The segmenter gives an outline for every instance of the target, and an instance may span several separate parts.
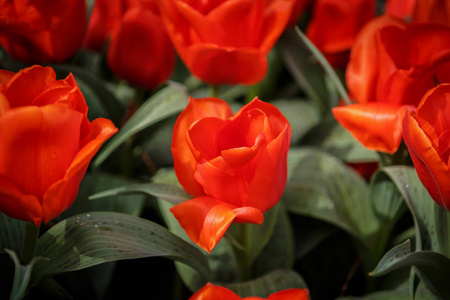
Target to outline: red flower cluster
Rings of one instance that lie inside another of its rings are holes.
[[[102,51],[108,38],[109,42],[107,54],[107,65],[113,73],[134,85],[148,89],[152,89],[169,79],[175,65],[175,55],[173,47],[167,35],[155,0],[97,0],[94,5],[84,45],[91,50]]]
[[[10,216],[25,221],[34,222],[37,226],[58,216],[72,204],[76,197],[80,183],[92,158],[106,139],[113,135],[118,130],[109,119],[97,119],[90,123],[87,117],[87,105],[72,75],[63,80],[56,80],[54,71],[49,67],[33,66],[15,74],[4,70],[0,72],[0,210]]]
[[[276,204],[281,197],[287,180],[287,156],[290,144],[291,128],[287,120],[277,108],[256,98],[241,109],[234,115],[226,102],[217,98],[209,98],[195,99],[191,98],[188,105],[178,118],[175,125],[172,142],[172,148],[175,172],[183,188],[195,198],[174,206],[171,210],[191,239],[208,252],[216,245],[232,222],[246,222],[260,224],[263,220],[263,213]]]
[[[419,23],[411,24],[388,15],[384,15],[370,22],[361,32],[352,50],[351,57],[346,74],[347,84],[352,97],[356,100],[356,104],[334,108],[332,112],[340,124],[348,130],[367,148],[382,152],[393,153],[397,150],[402,138],[401,124],[406,106],[414,110],[423,95],[438,82],[450,82],[450,75],[448,71],[450,66],[450,27],[431,23]]]
[[[16,0],[12,1],[4,0],[0,0],[0,44],[9,54],[13,58],[27,63],[62,62],[72,56],[79,48],[83,40],[85,34],[87,14],[85,0],[63,0],[53,1],[31,0]]]
[[[258,297],[250,297],[242,298],[240,297],[232,291],[224,287],[219,286],[208,283],[202,288],[193,295],[189,300],[265,300],[264,298]],[[268,296],[267,300],[307,300],[309,299],[308,295],[309,293],[307,289],[299,289],[293,288],[274,293]]]

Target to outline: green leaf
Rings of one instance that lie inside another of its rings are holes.
[[[173,185],[169,184],[157,183],[146,183],[144,184],[139,184],[126,186],[113,189],[101,192],[93,195],[88,198],[91,200],[120,195],[133,194],[140,193],[153,196],[164,200],[174,205],[181,203],[190,199],[192,199],[192,196],[185,192],[183,188]]]
[[[450,277],[450,259],[447,257],[439,253],[431,251],[418,251],[411,253],[411,244],[409,239],[403,243],[390,250],[382,259],[374,270],[369,274],[373,276],[380,276],[401,268],[414,266],[419,276],[427,288],[439,299],[450,299],[450,286],[447,281]]]
[[[392,180],[396,185],[398,189],[404,198],[411,212],[416,228],[416,250],[428,249],[429,250],[439,251],[439,244],[437,232],[441,228],[437,228],[435,222],[435,206],[437,205],[432,199],[418,177],[414,168],[405,166],[393,166],[384,168],[384,172],[389,175]]]
[[[254,261],[252,268],[254,276],[261,275],[279,269],[289,269],[293,267],[294,261],[294,241],[293,230],[288,213],[282,202],[278,204],[278,205],[276,222],[269,240]]]
[[[114,150],[129,138],[140,131],[161,120],[182,111],[188,103],[188,97],[184,88],[178,84],[172,83],[154,95],[149,99],[140,107],[120,130],[117,134],[113,136],[109,143],[104,147],[92,164],[95,167],[99,166]]]
[[[239,276],[239,269],[235,254],[229,240],[222,238],[209,255],[202,249],[192,242],[171,212],[169,210],[173,205],[169,202],[157,199],[161,214],[170,231],[200,250],[205,255],[211,270],[211,276],[209,279],[210,282],[232,282],[238,280]],[[194,292],[206,284],[206,281],[200,277],[198,273],[193,269],[181,264],[176,263],[176,267],[181,278],[190,291]],[[174,185],[179,183],[173,169],[160,169],[153,179],[156,183],[172,184]]]
[[[74,215],[95,211],[108,211],[124,213],[137,216],[141,214],[145,201],[145,196],[141,194],[137,194],[124,196],[111,196],[106,199],[102,199],[98,201],[89,201],[89,196],[107,190],[120,186],[136,184],[135,182],[120,176],[102,172],[88,172],[85,175],[80,185],[79,191],[76,200],[71,207],[62,214],[57,220],[63,220],[71,217]]]
[[[304,43],[298,37],[294,30],[286,30],[280,38],[278,42],[281,54],[287,68],[292,75],[297,84],[311,101],[318,111],[325,114],[329,109],[331,107],[329,101],[331,97],[326,85],[324,78],[325,72],[317,64],[315,61],[310,58],[311,53]]]
[[[372,293],[359,297],[347,296],[349,297],[340,297],[335,300],[411,300],[409,285],[408,283],[402,285],[398,288],[394,290],[388,290],[380,291]],[[416,295],[415,299],[422,300],[432,300],[433,298],[432,294],[421,284],[418,289]]]
[[[267,298],[269,295],[279,291],[288,289],[293,288],[298,288],[307,289],[307,285],[303,279],[299,274],[292,270],[281,269],[272,272],[262,277],[250,281],[239,283],[224,285],[228,288],[232,290],[236,293],[242,298],[247,297],[260,297]]]
[[[25,229],[25,222],[10,217],[0,212],[0,251],[3,251],[4,248],[8,248],[17,253],[21,252],[24,235]]]
[[[282,199],[291,212],[325,221],[334,225],[348,232],[364,242],[378,230],[379,224],[375,216],[369,196],[369,189],[365,181],[352,169],[346,166],[339,160],[317,149],[300,148],[296,149],[292,148],[289,154],[288,161],[288,182]]]
[[[299,142],[304,135],[320,122],[320,118],[319,114],[316,110],[312,105],[310,101],[306,101],[301,99],[288,99],[283,100],[278,100],[270,102],[277,107],[288,120],[292,128],[291,140],[291,144],[295,144]]]
[[[18,257],[16,253],[9,249],[5,249],[5,250],[14,262],[15,266],[14,279],[10,297],[10,300],[17,300],[22,299],[25,295],[28,289],[30,281],[32,271],[35,264],[43,258],[36,257],[32,260],[30,264],[25,266],[21,265]]]
[[[339,79],[334,70],[323,55],[307,37],[306,37],[296,25],[295,30],[298,36],[308,48],[321,65],[327,74],[335,85],[341,97],[347,104],[352,104],[346,90],[340,79]]]
[[[227,237],[231,236],[233,240],[239,243],[238,248],[240,248],[238,255],[242,254],[249,269],[250,269],[254,260],[260,253],[263,248],[267,243],[272,235],[278,216],[279,205],[277,205],[264,213],[264,221],[262,224],[240,223],[232,223],[227,232]]]
[[[129,259],[159,256],[182,262],[197,270],[201,275],[207,278],[209,274],[209,268],[206,260],[200,251],[176,236],[160,225],[144,219],[125,214],[109,212],[95,212],[72,217],[61,222],[49,229],[38,241],[36,255],[47,258],[48,262],[37,265],[33,274],[33,281],[36,282],[45,277],[64,272],[79,270],[106,262]]]

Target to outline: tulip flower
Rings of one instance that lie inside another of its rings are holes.
[[[57,217],[72,204],[76,197],[80,183],[92,158],[106,139],[115,133],[117,129],[110,120],[100,118],[90,122],[87,118],[87,108],[85,100],[72,75],[62,80],[56,80],[54,71],[50,67],[35,66],[21,70],[15,74],[4,70],[0,72],[0,211],[16,219],[35,223],[37,227],[43,222],[47,222]]]
[[[287,156],[290,144],[291,128],[287,120],[277,108],[256,98],[241,109],[234,115],[226,102],[217,98],[206,98],[196,99],[190,98],[189,104],[179,116],[175,124],[172,142],[172,150],[175,171],[180,183],[194,198],[170,208],[172,212],[191,239],[208,252],[216,245],[232,222],[260,224],[263,220],[263,214],[278,202],[283,192],[287,178]]]
[[[450,160],[450,84],[442,84],[428,91],[422,99],[416,111],[408,111],[405,115],[403,122],[403,136],[419,178],[424,185],[435,202],[445,209],[450,211]]]
[[[33,63],[54,62],[59,63],[64,61],[73,55],[79,48],[83,40],[85,34],[87,14],[85,0],[61,0],[52,2],[39,0],[15,0],[11,1],[0,1],[0,44],[12,58],[28,63]]]
[[[416,4],[412,18],[412,22],[418,23],[419,22],[431,22],[445,25],[450,26],[450,5],[449,1],[443,0],[416,0]]]
[[[348,62],[350,50],[354,43],[357,35],[361,28],[368,22],[375,17],[375,1],[371,0],[353,0],[349,1],[333,0],[316,0],[314,3],[311,19],[306,30],[306,35],[326,57],[332,66],[344,69]]]
[[[150,90],[165,82],[171,75],[175,65],[175,52],[166,32],[155,1],[97,0],[94,5],[84,45],[86,48],[101,52],[109,37],[109,43],[107,51],[107,66],[115,75],[126,80],[132,85]]]
[[[244,84],[249,85],[258,83],[266,76],[268,64],[266,57],[285,28],[290,17],[295,0],[236,0],[214,1],[163,0],[159,2],[163,18],[169,35],[180,57],[191,73],[203,81],[213,85],[228,84]]]
[[[204,287],[197,291],[189,300],[265,300],[265,298],[257,297],[248,297],[242,298],[232,291],[224,287],[219,286],[207,283]],[[308,295],[309,293],[307,289],[291,288],[274,293],[268,296],[267,300],[307,300],[309,299]]]
[[[333,114],[337,121],[368,149],[389,153],[394,153],[398,148],[402,139],[402,131],[401,127],[405,106],[414,110],[427,90],[435,86],[437,82],[450,82],[450,74],[446,71],[450,66],[450,27],[429,23],[408,24],[401,20],[387,15],[370,22],[360,33],[351,54],[351,58],[346,73],[347,85],[351,95],[356,100],[355,104],[333,108]]]

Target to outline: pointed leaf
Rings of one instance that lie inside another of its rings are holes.
[[[439,299],[449,299],[450,295],[450,286],[448,283],[448,278],[450,278],[450,259],[447,257],[439,253],[431,251],[418,251],[411,253],[411,247],[410,240],[407,241],[391,249],[382,259],[374,271],[369,274],[375,276],[380,276],[395,270],[405,267],[410,267],[414,266],[419,276],[427,288]]]
[[[368,187],[365,181],[357,173],[337,159],[325,153],[318,150],[303,148],[291,149],[288,160],[288,182],[282,199],[291,212],[319,219],[330,223],[348,232],[363,241],[367,239],[376,232],[379,226],[370,201]]]
[[[38,261],[42,260],[42,258],[37,257],[33,259],[29,265],[21,265],[18,257],[16,253],[9,249],[4,249],[14,262],[15,266],[14,279],[10,297],[10,300],[17,300],[22,299],[25,295],[29,286],[32,271],[34,266]]]
[[[306,289],[307,285],[303,279],[299,274],[292,270],[286,269],[282,269],[271,272],[266,275],[250,281],[240,283],[225,285],[228,288],[232,290],[236,293],[241,297],[252,297],[250,296],[267,298],[269,295],[279,291],[288,289],[293,288],[299,288]]]
[[[158,256],[169,258],[186,264],[197,270],[204,277],[209,277],[209,269],[205,258],[199,250],[185,242],[160,225],[147,220],[125,214],[109,212],[94,212],[89,214],[79,215],[63,221],[49,229],[38,241],[36,255],[49,259],[49,261],[37,265],[33,274],[33,281],[35,282],[42,278],[64,272],[78,270],[106,262],[119,260]]]
[[[174,205],[181,203],[190,199],[192,199],[192,196],[185,192],[183,188],[173,185],[169,184],[155,183],[146,183],[144,184],[139,184],[126,186],[113,189],[101,192],[93,195],[89,197],[90,200],[119,195],[133,194],[140,193],[153,196],[165,200]]]
[[[25,228],[25,222],[12,218],[0,212],[0,251],[6,248],[10,249],[18,254],[21,250],[24,236]]]
[[[165,118],[182,111],[188,102],[188,97],[184,88],[178,84],[172,83],[154,95],[149,99],[140,107],[120,130],[103,149],[98,155],[93,164],[94,167],[98,166],[119,146],[130,137],[151,125]]]

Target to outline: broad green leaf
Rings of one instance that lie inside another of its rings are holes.
[[[33,283],[43,278],[60,273],[83,269],[106,262],[121,260],[158,256],[164,257],[187,264],[198,271],[204,277],[209,277],[209,269],[205,258],[200,251],[176,236],[160,225],[144,219],[125,214],[109,212],[92,212],[67,219],[50,228],[38,241],[36,256],[47,258],[47,262],[36,265],[33,275]]]
[[[305,137],[302,140],[302,145],[307,145],[321,148],[326,152],[346,162],[352,163],[365,162],[379,162],[379,156],[376,152],[369,150],[361,145],[362,144],[352,136],[349,131],[343,128],[334,118],[331,114],[329,114],[321,120],[319,124],[307,133]]]
[[[236,255],[245,261],[247,268],[250,272],[253,261],[260,253],[263,248],[267,243],[272,235],[276,222],[277,222],[279,205],[277,205],[264,213],[264,222],[258,225],[249,223],[231,224],[227,232],[227,237],[230,237],[238,243],[237,251]]]
[[[35,264],[43,258],[35,257],[29,265],[21,265],[19,259],[17,255],[13,250],[5,249],[5,250],[14,262],[15,266],[14,279],[10,297],[10,300],[18,300],[22,299],[25,295],[29,286],[32,271]]]
[[[90,200],[120,195],[135,194],[140,193],[153,196],[167,201],[172,204],[175,205],[188,200],[192,198],[189,194],[184,191],[184,189],[179,186],[169,184],[157,183],[145,183],[143,184],[138,184],[125,186],[97,193],[89,197]]]
[[[426,287],[435,295],[437,299],[450,299],[450,286],[448,283],[450,276],[450,259],[447,257],[439,253],[431,251],[421,251],[411,252],[411,244],[409,239],[403,243],[390,250],[382,259],[374,270],[369,274],[373,276],[380,276],[404,267],[414,267]]]
[[[73,205],[60,216],[57,220],[62,220],[78,214],[96,211],[108,211],[124,213],[137,216],[141,214],[145,201],[145,195],[140,194],[126,195],[127,196],[119,195],[115,196],[111,194],[108,198],[100,199],[97,201],[89,201],[89,196],[107,190],[120,186],[123,186],[135,184],[135,182],[120,176],[102,172],[88,172],[85,175],[80,185],[79,191],[76,200]]]
[[[440,252],[450,258],[450,212],[444,209],[438,205],[435,205],[435,225],[437,236],[438,244]]]
[[[437,232],[441,228],[437,228],[435,222],[435,206],[437,205],[432,199],[427,191],[419,179],[414,168],[405,166],[394,166],[384,168],[384,172],[386,172],[394,182],[404,198],[410,210],[416,226],[416,250],[420,250],[424,249],[430,250],[439,251],[439,245]]]
[[[7,248],[17,253],[21,252],[24,235],[25,229],[25,222],[10,217],[0,212],[0,252]]]
[[[298,288],[307,289],[307,285],[303,279],[299,274],[292,270],[286,269],[282,269],[271,272],[266,275],[250,281],[239,283],[224,285],[228,288],[232,290],[236,293],[241,297],[252,297],[250,296],[267,298],[269,295],[279,291],[288,289],[293,288]]]
[[[316,110],[312,105],[310,101],[299,99],[286,99],[284,100],[278,100],[271,102],[274,105],[279,109],[288,120],[292,128],[291,140],[291,144],[297,144],[305,134],[309,131],[320,122],[320,118],[319,114]]]
[[[210,282],[232,282],[237,280],[240,275],[236,257],[230,242],[227,238],[222,238],[209,255],[202,249],[198,247],[195,243],[191,241],[176,219],[169,210],[173,205],[169,202],[157,199],[161,214],[168,228],[179,237],[196,247],[204,254],[208,262],[211,272]],[[184,265],[176,263],[177,270],[185,285],[188,287],[190,291],[195,292],[207,282],[203,280],[195,270]],[[173,169],[160,169],[157,174],[153,177],[154,182],[168,184],[178,184],[178,181]]]
[[[409,288],[409,284],[403,284],[398,288],[393,290],[389,290],[379,291],[362,296],[358,297],[349,296],[347,297],[341,297],[335,300],[411,300],[410,290]],[[432,300],[433,298],[432,294],[425,288],[423,284],[421,284],[418,289],[416,295],[415,299],[420,300]]]
[[[256,258],[252,267],[254,277],[260,275],[279,269],[289,269],[293,267],[294,261],[294,234],[290,219],[285,207],[279,202],[277,211],[278,215],[276,222],[269,240]]]
[[[369,255],[371,256],[372,264],[371,268],[378,262],[386,251],[386,246],[391,237],[392,231],[399,218],[403,215],[407,208],[404,202],[403,197],[390,177],[383,171],[383,170],[379,170],[372,178],[370,186],[370,197],[373,204],[374,211],[380,223],[379,229],[372,243],[372,247],[370,247]]]
[[[184,88],[180,84],[171,83],[168,86],[161,90],[146,101],[144,103],[132,116],[116,135],[114,135],[110,141],[97,156],[93,163],[94,168],[98,166],[119,146],[129,138],[140,131],[161,120],[182,111],[188,102],[188,97]]]
[[[358,174],[339,160],[317,149],[299,148],[290,150],[288,161],[288,182],[282,199],[291,212],[325,221],[334,225],[348,232],[364,242],[377,231],[379,226],[370,201],[368,185]]]

